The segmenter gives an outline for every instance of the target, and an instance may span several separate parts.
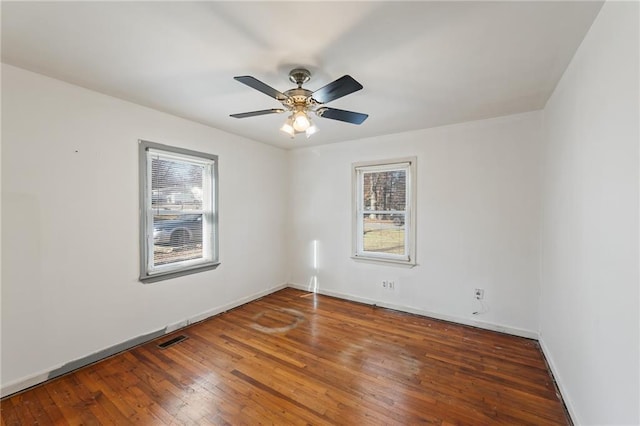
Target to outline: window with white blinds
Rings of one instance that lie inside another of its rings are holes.
[[[168,146],[140,140],[140,193],[141,215],[140,226],[141,266],[140,281],[149,282],[162,280],[215,268],[218,264],[217,199],[217,156]]]
[[[403,263],[415,265],[415,186],[413,181],[415,173],[415,158],[353,164],[354,198],[354,222],[353,257],[357,259]]]

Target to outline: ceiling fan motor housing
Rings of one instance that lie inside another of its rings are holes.
[[[287,100],[281,101],[284,106],[294,109],[301,109],[308,108],[310,109],[315,106],[315,102],[313,100],[311,91],[300,87],[285,91],[284,93],[287,97]]]

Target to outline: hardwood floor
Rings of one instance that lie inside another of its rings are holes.
[[[289,288],[97,363],[1,401],[2,425],[93,424],[339,424],[353,425],[430,423],[446,425],[521,424],[569,424],[536,341],[506,335],[290,289]],[[156,346],[181,334],[189,337],[163,350]]]

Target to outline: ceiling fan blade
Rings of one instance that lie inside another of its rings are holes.
[[[320,117],[332,119],[350,123],[358,125],[362,123],[368,118],[368,114],[359,113],[340,109],[330,108],[325,107],[318,110],[317,113]]]
[[[364,87],[349,75],[345,75],[321,88],[312,93],[312,98],[316,100],[319,103],[324,104],[357,91]]]
[[[232,114],[229,116],[236,118],[245,118],[257,116],[270,114],[277,113],[281,113],[285,111],[284,109],[266,109],[268,110],[263,110],[241,113],[236,114]]]
[[[246,85],[280,101],[287,99],[287,96],[275,89],[270,86],[251,76],[235,76],[234,79]]]

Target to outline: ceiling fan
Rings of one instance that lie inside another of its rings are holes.
[[[291,113],[280,130],[293,137],[304,132],[308,138],[319,129],[312,123],[308,113],[313,112],[319,117],[341,121],[358,125],[365,121],[369,115],[323,106],[327,103],[362,89],[364,87],[350,76],[346,75],[313,92],[302,87],[302,85],[310,80],[311,74],[309,70],[302,68],[296,68],[289,72],[289,80],[297,85],[297,88],[289,89],[283,93],[251,76],[236,76],[234,79],[275,99],[281,103],[284,108],[274,108],[230,115],[235,118],[244,118],[270,114],[287,112]]]

